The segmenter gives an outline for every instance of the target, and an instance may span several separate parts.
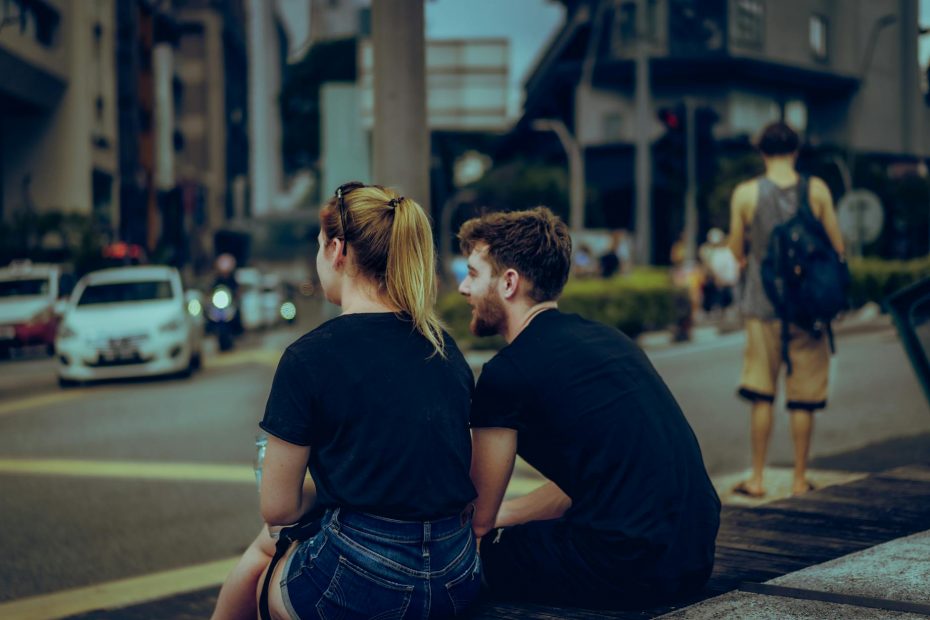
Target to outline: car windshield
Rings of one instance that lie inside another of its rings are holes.
[[[49,290],[49,281],[46,277],[42,279],[23,279],[0,281],[0,298],[26,296],[43,296],[48,294]]]
[[[78,302],[78,306],[161,300],[173,298],[171,282],[167,280],[157,280],[155,281],[143,281],[101,284],[88,286],[82,294]]]

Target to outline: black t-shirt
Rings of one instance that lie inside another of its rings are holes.
[[[477,495],[469,477],[471,453],[469,411],[474,375],[451,337],[445,335],[446,359],[434,354],[432,346],[409,321],[389,313],[341,315],[308,333],[286,348],[277,369],[260,428],[292,444],[311,446],[308,466],[317,488],[319,508],[343,507],[402,520],[429,520],[458,514]]]
[[[632,561],[643,569],[639,577],[667,581],[706,571],[712,566],[720,503],[706,473],[697,441],[678,404],[643,352],[620,331],[579,317],[551,310],[538,314],[516,339],[483,367],[473,399],[472,425],[478,427],[504,427],[518,430],[518,453],[572,498],[572,506],[564,517],[586,535],[578,537],[593,563],[605,569]]]

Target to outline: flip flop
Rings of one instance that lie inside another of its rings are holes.
[[[756,499],[764,497],[767,494],[763,491],[754,491],[748,487],[746,480],[738,484],[732,489],[732,493],[750,498]]]

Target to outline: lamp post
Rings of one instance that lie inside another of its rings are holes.
[[[569,170],[569,201],[570,207],[569,226],[572,231],[580,231],[584,229],[585,185],[584,160],[580,145],[560,119],[537,119],[532,122],[532,129],[536,131],[551,131],[556,134],[568,158]]]

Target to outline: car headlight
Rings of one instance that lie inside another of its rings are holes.
[[[199,300],[195,299],[189,299],[187,306],[187,310],[190,315],[195,317],[200,316],[202,310],[202,306]]]
[[[182,329],[184,325],[184,321],[180,318],[176,318],[163,324],[159,327],[159,332],[169,332],[176,331]]]
[[[230,291],[224,287],[218,287],[212,294],[211,302],[214,307],[221,310],[225,309],[231,304],[232,298]]]
[[[76,332],[72,328],[63,322],[59,327],[57,334],[57,338],[62,340],[72,338],[77,336]]]

